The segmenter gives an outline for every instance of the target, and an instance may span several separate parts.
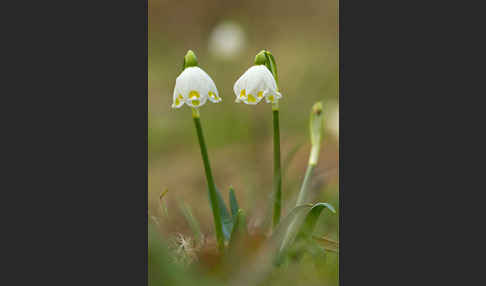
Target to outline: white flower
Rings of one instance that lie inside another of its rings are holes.
[[[277,84],[272,74],[265,65],[255,65],[248,69],[236,82],[233,87],[236,97],[236,102],[238,103],[242,101],[247,104],[255,105],[259,103],[264,97],[267,103],[272,103],[277,101],[283,96],[277,90]]]
[[[203,70],[196,66],[186,68],[177,78],[173,96],[173,101],[172,108],[180,108],[185,103],[191,107],[197,108],[205,104],[208,99],[214,103],[220,102],[222,99],[220,98],[215,84],[208,74]]]

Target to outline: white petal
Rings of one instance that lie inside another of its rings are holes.
[[[179,90],[175,89],[174,88],[173,99],[173,103],[171,107],[174,108],[181,108],[184,103],[185,102],[183,97]]]
[[[267,69],[264,70],[266,71],[262,71],[264,77],[265,85],[267,88],[275,90],[277,89],[277,85],[272,73]]]
[[[216,103],[221,102],[222,100],[214,83],[210,77],[211,83],[211,84],[210,88],[208,92],[208,98],[211,102]]]
[[[221,101],[221,97],[220,99],[218,93],[216,86],[214,82],[211,78],[205,71],[198,67],[189,67],[184,70],[178,77],[176,80],[176,84],[175,91],[182,95],[184,103],[185,103],[189,106],[197,108],[205,104],[209,97],[212,102],[217,102]],[[210,98],[210,92],[216,96],[214,98]],[[176,97],[174,97],[174,102],[176,101]]]
[[[218,94],[216,90],[216,92],[210,91],[208,95],[208,98],[211,102],[216,103],[220,102],[222,101],[221,96],[220,98]]]
[[[238,78],[233,87],[233,88],[236,98],[235,102],[239,103],[244,97],[239,96],[242,95],[241,92],[244,88],[244,86],[246,82],[246,73],[243,74],[243,75]]]
[[[234,90],[236,98],[235,102],[240,102],[242,101],[247,104],[255,104],[259,103],[253,98],[255,98],[251,92],[249,92],[251,89],[250,85],[254,85],[254,83],[258,77],[254,77],[254,66],[248,69],[236,82],[234,86]],[[251,95],[250,97],[247,95]],[[248,100],[251,99],[253,100]]]
[[[275,80],[273,76],[266,66],[262,65],[256,65],[249,68],[236,82],[233,88],[236,96],[236,102],[242,101],[247,104],[253,105],[257,104],[264,98],[266,94],[270,92],[274,94],[275,98],[281,98],[280,94],[276,92],[277,87]]]
[[[282,98],[282,97],[281,93],[275,90],[268,90],[264,93],[265,101],[268,103],[273,103],[277,101]]]

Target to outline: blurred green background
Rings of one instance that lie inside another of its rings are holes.
[[[167,238],[180,234],[191,237],[191,231],[179,207],[181,201],[188,205],[199,222],[202,232],[209,237],[213,236],[213,224],[207,194],[207,187],[200,152],[190,109],[186,106],[175,110],[171,110],[172,94],[176,77],[180,74],[184,55],[190,48],[198,55],[199,66],[207,72],[215,82],[223,101],[217,104],[207,103],[200,111],[214,177],[218,187],[225,196],[229,186],[233,185],[241,207],[247,211],[250,231],[266,232],[271,219],[271,200],[273,165],[271,105],[262,102],[255,106],[234,103],[233,83],[253,64],[254,56],[262,49],[270,50],[278,63],[279,85],[283,98],[280,102],[281,151],[284,171],[283,186],[284,216],[294,204],[307,163],[310,146],[308,125],[310,109],[313,103],[320,100],[325,104],[326,128],[319,162],[313,180],[313,201],[332,202],[339,214],[338,169],[338,79],[338,0],[285,1],[271,0],[226,1],[220,0],[191,1],[183,0],[149,0],[148,106],[149,138],[149,220],[156,225],[161,237]],[[310,272],[309,267],[296,265],[291,272],[281,271],[278,277],[292,285],[337,285],[337,255],[329,255],[323,270]],[[322,215],[315,233],[337,240],[339,215]],[[165,189],[169,189],[161,205],[160,195]],[[287,159],[294,150],[297,150],[291,161]],[[283,283],[276,278],[275,285]]]

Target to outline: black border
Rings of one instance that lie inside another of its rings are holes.
[[[48,5],[44,7],[23,7],[23,11],[34,12],[8,26],[15,36],[12,40],[18,50],[8,54],[15,62],[10,73],[21,77],[13,92],[6,93],[5,98],[17,100],[21,109],[4,121],[16,132],[2,134],[5,141],[14,142],[4,150],[14,156],[3,179],[11,184],[5,188],[5,205],[15,206],[8,213],[16,228],[3,231],[14,238],[15,263],[21,256],[19,280],[30,277],[65,284],[73,281],[86,285],[145,285],[147,281],[147,241],[148,127],[147,123],[148,81],[148,0],[123,2],[83,2],[62,13]],[[414,95],[421,97],[414,102],[422,103],[430,94],[440,94],[441,100],[435,100],[432,110],[439,108],[448,91],[433,81],[430,87],[423,87],[436,71],[444,67],[443,62],[435,68],[426,65],[430,59],[416,58],[429,35],[419,32],[427,26],[402,5],[391,7],[392,3],[350,2],[339,0],[340,88],[340,224],[339,229],[340,245],[339,276],[342,285],[394,285],[405,279],[415,278],[417,268],[426,269],[425,263],[436,263],[421,258],[426,251],[414,235],[429,235],[428,228],[436,226],[441,219],[427,220],[425,215],[436,205],[421,203],[432,190],[441,190],[433,197],[441,199],[446,187],[439,186],[440,180],[426,186],[426,177],[415,178],[418,173],[430,174],[436,166],[425,160],[430,157],[424,153],[442,146],[442,141],[435,145],[419,148],[425,137],[437,124],[424,131],[425,120],[435,116],[435,111],[424,112],[420,118],[416,107],[409,104]],[[406,11],[406,16],[400,16],[397,10]],[[450,249],[444,247],[442,251],[450,255]],[[424,35],[420,40],[409,35]],[[7,110],[16,105],[5,104]],[[441,59],[449,64],[447,55]]]
[[[11,56],[16,67],[22,67],[19,82],[9,97],[16,100],[21,108],[11,119],[18,118],[17,126],[12,122],[12,129],[17,130],[16,134],[4,134],[3,138],[15,141],[15,146],[8,150],[15,156],[12,166],[21,166],[18,179],[13,176],[9,193],[18,198],[3,198],[10,205],[16,207],[8,212],[20,219],[14,223],[16,230],[4,230],[15,238],[14,254],[9,261],[17,261],[20,273],[14,276],[14,284],[28,285],[19,281],[30,278],[53,285],[77,284],[82,285],[147,285],[148,235],[147,200],[148,168],[148,0],[110,2],[88,1],[56,5],[42,3],[41,7],[24,6],[25,17],[12,20],[11,30],[17,22],[19,30],[11,32],[16,36],[12,41],[18,49]]]

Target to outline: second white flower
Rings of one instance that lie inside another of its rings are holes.
[[[238,103],[242,101],[247,104],[254,105],[259,103],[264,97],[267,103],[273,103],[278,101],[283,96],[277,90],[277,84],[272,74],[265,65],[255,65],[248,69],[236,82],[233,87],[236,97],[236,102]]]

